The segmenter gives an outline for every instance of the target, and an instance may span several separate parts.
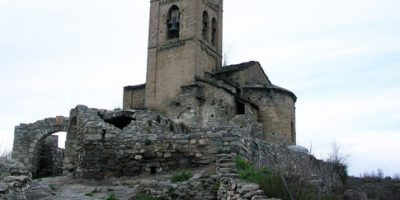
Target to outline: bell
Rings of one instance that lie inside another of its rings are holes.
[[[179,31],[179,23],[175,22],[173,22],[170,26],[169,31],[173,32],[178,31]]]

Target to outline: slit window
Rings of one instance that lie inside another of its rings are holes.
[[[209,16],[207,12],[205,10],[203,13],[203,22],[202,35],[204,40],[209,41]]]
[[[241,115],[245,114],[245,104],[241,102],[237,101],[236,102],[236,115]]]
[[[291,125],[291,139],[294,144],[296,140],[296,135],[294,123],[292,120]]]
[[[212,21],[212,34],[211,39],[212,45],[216,47],[218,45],[217,36],[218,38],[217,29],[217,22],[215,18],[213,18]]]

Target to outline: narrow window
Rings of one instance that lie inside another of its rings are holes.
[[[217,36],[218,38],[217,29],[217,22],[215,18],[213,18],[212,21],[212,34],[211,38],[212,37],[211,39],[212,45],[216,47],[218,45]]]
[[[241,102],[237,101],[236,102],[236,115],[241,115],[245,114],[245,104]]]
[[[294,123],[292,120],[291,125],[291,139],[294,144],[296,140],[296,135],[295,130]]]
[[[150,174],[155,174],[157,172],[157,168],[155,167],[150,167]]]
[[[167,26],[167,38],[170,39],[179,38],[180,22],[180,13],[179,8],[175,5],[173,5],[170,9],[168,13]]]
[[[207,12],[205,10],[203,13],[203,22],[202,35],[204,40],[209,41],[209,17]]]

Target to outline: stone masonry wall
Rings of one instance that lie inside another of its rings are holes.
[[[123,109],[144,109],[145,107],[145,84],[141,85],[133,86],[128,86],[124,87],[123,100]]]
[[[85,107],[78,107],[78,121],[82,119],[82,122],[78,122],[78,128],[77,137],[81,146],[78,151],[79,156],[79,160],[76,167],[76,175],[88,178],[100,178],[108,176],[130,176],[145,173],[154,173],[186,166],[191,166],[206,165],[214,162],[217,154],[223,151],[228,152],[235,148],[235,138],[227,135],[236,134],[240,134],[241,128],[232,128],[228,130],[225,128],[205,130],[186,130],[178,124],[172,122],[159,113],[155,112],[142,111],[128,112],[130,111],[105,112]],[[112,124],[105,122],[108,120],[118,118],[119,115],[129,116],[130,122],[125,127],[121,129]]]
[[[216,162],[217,172],[219,174],[220,186],[218,192],[218,199],[225,200],[225,199],[238,200],[244,199],[259,200],[267,200],[267,197],[257,184],[244,181],[240,179],[237,171],[235,159],[238,154],[234,153],[228,154],[222,154],[218,155]]]
[[[27,200],[27,193],[30,189],[31,174],[30,170],[23,165],[23,164],[18,162],[13,159],[7,158],[0,158],[0,200]]]
[[[268,87],[247,87],[243,89],[243,97],[256,104],[259,106],[258,117],[259,122],[263,125],[263,139],[269,142],[279,144],[296,144],[295,115],[295,103],[296,99],[288,92],[282,89],[272,86]]]

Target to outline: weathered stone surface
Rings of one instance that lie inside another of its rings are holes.
[[[9,187],[8,185],[2,182],[0,182],[0,192],[1,194],[5,194],[7,191]]]
[[[12,159],[1,159],[0,162],[0,199],[13,199],[22,200],[26,199],[26,195],[30,188],[29,184],[31,180],[31,175],[29,171],[24,165]]]
[[[253,184],[249,183],[250,184],[246,184],[242,186],[238,189],[238,192],[242,194],[244,193],[251,192],[255,191],[259,189],[259,186],[257,184]]]

